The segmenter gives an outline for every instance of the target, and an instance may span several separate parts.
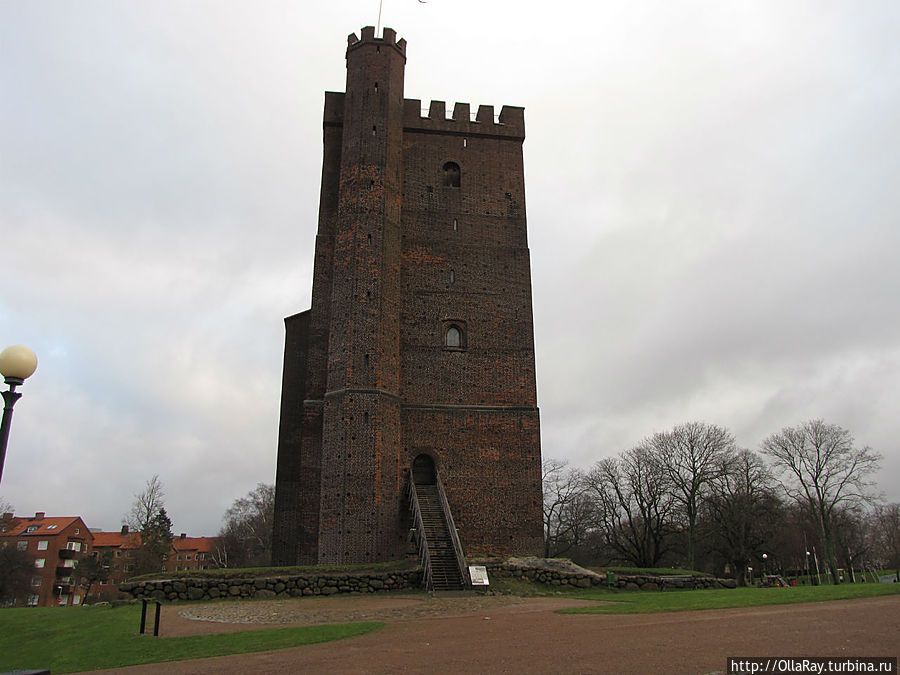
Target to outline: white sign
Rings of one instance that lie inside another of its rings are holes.
[[[469,566],[469,573],[471,581],[471,585],[476,586],[489,586],[488,574],[485,566]]]

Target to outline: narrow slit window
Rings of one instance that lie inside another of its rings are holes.
[[[464,138],[463,141],[463,147],[466,148],[467,146],[467,138]]]
[[[450,284],[454,284],[456,279],[455,278],[455,272],[452,268],[450,271]]]
[[[453,229],[454,231],[458,231],[458,219],[454,218],[453,221]]]

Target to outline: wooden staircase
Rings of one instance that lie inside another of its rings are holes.
[[[433,590],[458,590],[463,587],[460,571],[450,534],[441,504],[437,485],[415,485],[419,508],[422,518],[430,561]]]

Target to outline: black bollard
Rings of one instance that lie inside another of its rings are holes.
[[[147,603],[147,599],[142,599],[142,612],[140,625],[140,629],[139,633],[144,635],[145,629],[146,619]]]
[[[156,608],[154,630],[154,636],[158,637],[159,633],[159,629],[161,608],[161,604],[158,600],[156,603]]]

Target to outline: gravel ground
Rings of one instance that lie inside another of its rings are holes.
[[[366,621],[389,621],[408,620],[431,617],[462,615],[523,603],[525,598],[510,596],[429,597],[424,595],[408,596],[339,596],[335,597],[212,603],[204,605],[193,605],[178,612],[179,616],[186,619],[217,624],[280,624],[301,625]],[[216,627],[210,626],[206,632],[216,632]]]
[[[592,673],[616,675],[708,675],[725,673],[727,657],[899,656],[900,596],[752,608],[635,615],[556,615],[555,609],[591,603],[553,598],[436,598],[390,595],[252,602],[207,605],[208,620],[187,619],[181,612],[202,614],[202,606],[165,606],[161,634],[167,636],[255,629],[273,625],[257,622],[263,618],[283,625],[289,616],[315,622],[328,616],[389,620],[383,630],[340,641],[265,652],[132,667],[108,671],[132,675],[187,675],[331,673],[339,674],[418,673]],[[223,623],[231,611],[234,617],[254,623]]]

